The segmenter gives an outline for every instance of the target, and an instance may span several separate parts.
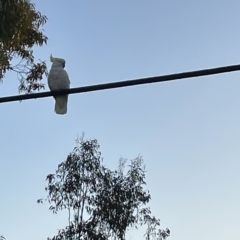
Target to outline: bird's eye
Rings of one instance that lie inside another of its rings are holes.
[[[65,63],[62,63],[63,68],[65,68]]]

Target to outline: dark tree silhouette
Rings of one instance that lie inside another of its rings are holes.
[[[7,71],[13,71],[17,73],[17,76],[20,83],[18,91],[28,93],[45,88],[41,82],[43,75],[47,75],[47,68],[45,62],[41,61],[37,63],[34,61],[33,46],[41,46],[47,43],[47,39],[40,27],[46,23],[47,17],[36,11],[35,6],[30,0],[0,0],[0,75],[0,79],[2,81]]]
[[[143,160],[140,156],[133,160],[128,166],[128,170],[125,170],[126,164],[126,160],[120,158],[118,170],[113,171],[103,166],[99,145],[96,140],[84,140],[83,137],[77,140],[77,145],[72,152],[68,155],[66,160],[59,164],[55,174],[49,174],[46,179],[48,184],[45,189],[48,193],[47,200],[50,204],[50,210],[56,213],[63,210],[67,210],[68,214],[68,224],[64,229],[60,230],[56,236],[47,239],[56,240],[70,239],[83,240],[96,240],[119,239],[123,240],[129,227],[147,226],[145,237],[147,239],[166,239],[170,234],[169,229],[163,230],[157,229],[160,225],[160,220],[151,215],[151,209],[146,206],[151,197],[148,191],[144,190],[145,180],[145,168],[143,164]],[[39,199],[37,203],[43,203],[43,199]]]

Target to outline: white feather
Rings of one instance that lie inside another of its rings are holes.
[[[56,96],[55,99],[55,112],[58,114],[66,114],[67,112],[67,103],[68,97],[67,95],[65,96]]]
[[[60,58],[53,58],[53,63],[48,76],[48,84],[49,88],[51,91],[56,90],[60,90],[69,89],[70,87],[70,82],[69,77],[67,73],[63,68],[63,62],[65,65],[65,60]],[[66,114],[67,112],[68,95],[62,95],[60,96],[55,96],[55,112],[58,114]]]

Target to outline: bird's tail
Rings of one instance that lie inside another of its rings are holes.
[[[55,110],[56,114],[65,114],[67,113],[67,109],[68,95],[64,95],[60,96],[55,96]]]

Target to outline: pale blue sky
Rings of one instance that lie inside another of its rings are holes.
[[[147,169],[147,188],[151,191],[152,199],[150,205],[154,214],[161,219],[162,228],[169,227],[171,231],[170,240],[240,240],[240,159],[240,99],[239,95],[240,83],[240,73],[229,73],[220,75],[89,93],[71,95],[69,99],[68,114],[61,116],[54,113],[54,99],[50,98],[0,104],[1,115],[0,122],[0,232],[9,240],[41,240],[54,235],[60,227],[64,226],[66,218],[65,214],[53,215],[48,209],[48,204],[37,205],[36,199],[47,196],[44,191],[46,174],[53,173],[57,166],[75,146],[75,139],[84,131],[87,138],[97,138],[100,144],[105,165],[111,168],[116,168],[120,157],[133,158],[139,154],[143,156]],[[71,86],[75,87],[214,67],[239,63],[240,55],[240,2],[236,0],[204,0],[200,1],[184,0],[180,1],[152,0],[111,1],[33,0],[39,10],[50,18],[44,28],[49,38],[48,46],[36,49],[36,57],[46,61],[50,68],[49,55],[65,58],[67,62],[66,67],[71,80]],[[16,95],[18,83],[15,74],[8,74],[0,86],[0,96]],[[142,231],[133,230],[129,234],[130,239],[142,239]]]

